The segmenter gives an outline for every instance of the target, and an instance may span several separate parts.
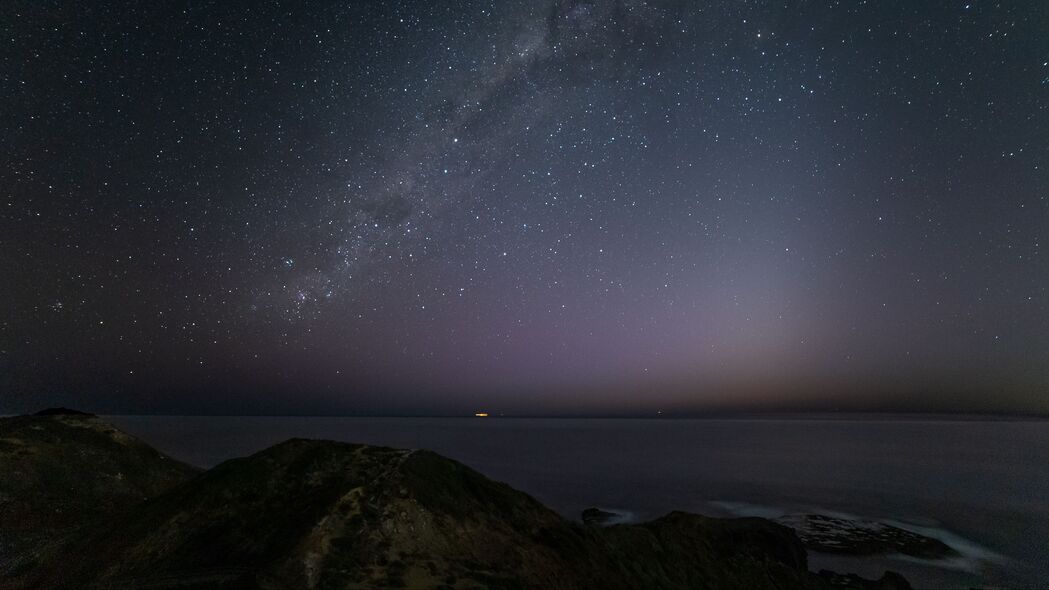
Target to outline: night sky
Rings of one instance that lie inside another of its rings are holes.
[[[68,2],[5,0],[0,15],[0,413],[64,404],[99,412],[451,414],[485,411],[510,414],[681,415],[726,410],[872,410],[1049,412],[1049,3],[1041,2],[556,0],[333,2]]]

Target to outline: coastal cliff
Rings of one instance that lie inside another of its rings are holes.
[[[27,528],[9,530],[11,539],[0,548],[0,588],[515,588],[675,588],[745,589],[908,588],[905,579],[889,574],[878,581],[808,572],[805,548],[792,529],[761,518],[716,519],[677,511],[647,523],[601,527],[568,521],[525,494],[433,452],[295,439],[200,473],[165,456],[94,417],[63,415],[0,419],[0,440],[6,441],[0,451],[0,468],[6,474],[16,464],[18,484],[4,483],[0,515],[8,522],[49,522],[50,504],[68,507],[60,526],[28,543],[13,539]],[[47,494],[46,503],[19,494]],[[63,476],[59,484],[49,475],[57,470]]]

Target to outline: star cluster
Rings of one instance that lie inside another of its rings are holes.
[[[747,407],[1049,411],[1049,257],[1043,244],[1049,223],[1049,7],[1039,2],[779,2],[620,0],[326,2],[60,3],[15,0],[0,7],[0,301],[0,409],[17,410],[61,402],[112,411],[459,413],[482,407],[508,413],[641,413]]]

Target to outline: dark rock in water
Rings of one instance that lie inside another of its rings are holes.
[[[912,590],[912,587],[904,577],[896,572],[886,571],[881,579],[873,581],[862,578],[854,574],[841,574],[827,570],[821,570],[818,575],[833,587],[861,590]]]
[[[36,412],[33,416],[58,416],[62,415],[79,416],[94,416],[94,414],[79,411],[63,407],[57,408],[49,408]]]
[[[605,511],[600,509],[591,507],[582,511],[581,515],[581,519],[584,524],[597,526],[611,524],[622,518],[622,515],[614,512]]]
[[[854,555],[858,556],[897,553],[924,559],[937,559],[956,556],[956,552],[939,540],[879,522],[837,518],[816,514],[782,516],[776,521],[794,529],[805,546],[812,550],[827,553]]]
[[[0,515],[22,515],[47,524],[40,512],[49,504],[77,512],[80,527],[43,528],[49,542],[12,568],[0,569],[0,589],[125,588],[432,588],[577,589],[692,588],[829,590],[833,588],[874,589],[878,583],[847,576],[833,579],[808,572],[805,550],[792,529],[761,518],[718,519],[676,512],[647,523],[607,527],[586,526],[569,522],[525,494],[434,453],[295,439],[242,459],[231,460],[199,475],[94,417],[64,415],[0,419]],[[0,521],[0,536],[30,533]],[[47,496],[45,505],[37,505],[37,496]]]

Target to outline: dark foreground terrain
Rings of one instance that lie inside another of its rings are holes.
[[[880,589],[909,588],[905,580],[889,572],[878,582],[827,572],[809,573],[803,544],[790,528],[759,518],[717,519],[677,512],[637,525],[592,526],[567,521],[528,496],[435,453],[299,439],[290,440],[246,458],[228,461],[206,472],[181,464],[91,415],[60,411],[0,420],[0,588],[538,588]]]

